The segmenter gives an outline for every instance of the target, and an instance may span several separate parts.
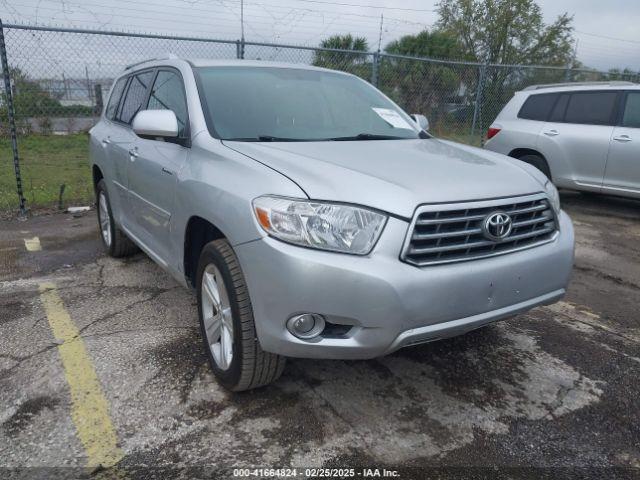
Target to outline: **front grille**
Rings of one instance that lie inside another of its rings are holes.
[[[410,228],[401,259],[417,266],[463,261],[497,255],[532,247],[554,240],[557,230],[556,217],[545,195],[540,194],[507,199],[459,204],[432,205],[419,208]],[[487,216],[495,212],[507,213],[512,219],[512,229],[508,236],[498,241],[488,239],[483,232],[482,226]]]

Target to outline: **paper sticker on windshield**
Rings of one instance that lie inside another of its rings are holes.
[[[383,108],[377,108],[373,107],[372,109],[385,121],[395,128],[412,129],[411,125],[404,119],[395,111],[391,109]]]

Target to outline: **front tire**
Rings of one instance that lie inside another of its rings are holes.
[[[111,256],[117,258],[129,256],[138,251],[137,247],[117,226],[114,221],[110,202],[104,179],[101,179],[96,187],[96,202],[98,214],[98,222],[100,234],[105,251]]]
[[[285,357],[262,350],[256,334],[252,308],[248,292],[239,262],[229,243],[225,240],[216,240],[206,244],[201,253],[198,266],[196,285],[200,326],[206,352],[212,369],[219,382],[226,388],[232,391],[242,391],[257,388],[271,383],[282,375],[285,364]]]

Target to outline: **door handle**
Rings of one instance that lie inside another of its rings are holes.
[[[559,135],[559,132],[557,130],[553,129],[551,130],[545,131],[544,134],[551,137]]]
[[[173,175],[173,171],[169,170],[168,169],[163,167],[162,170],[162,172],[169,175]]]
[[[105,146],[109,145],[111,143],[110,138],[111,137],[106,137],[101,140],[102,145]]]
[[[130,156],[130,160],[133,161],[139,156],[137,149],[137,147],[134,148],[129,150],[128,152]]]
[[[623,135],[625,134],[612,138],[616,141],[621,142],[629,142],[633,140],[627,135]]]

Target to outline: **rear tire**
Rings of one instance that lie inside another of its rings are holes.
[[[527,154],[518,158],[518,159],[535,167],[543,173],[550,180],[552,179],[549,167],[547,161],[542,157],[538,155],[534,154]]]
[[[213,241],[205,245],[200,255],[197,272],[196,285],[200,326],[205,349],[212,369],[219,382],[226,388],[236,392],[257,388],[272,383],[283,373],[286,357],[263,351],[256,334],[251,302],[240,265],[234,251],[225,239]]]
[[[109,197],[104,179],[101,179],[96,187],[96,201],[98,216],[98,223],[101,239],[106,252],[111,256],[117,258],[129,256],[137,252],[138,248],[124,233],[115,223],[112,213]]]

